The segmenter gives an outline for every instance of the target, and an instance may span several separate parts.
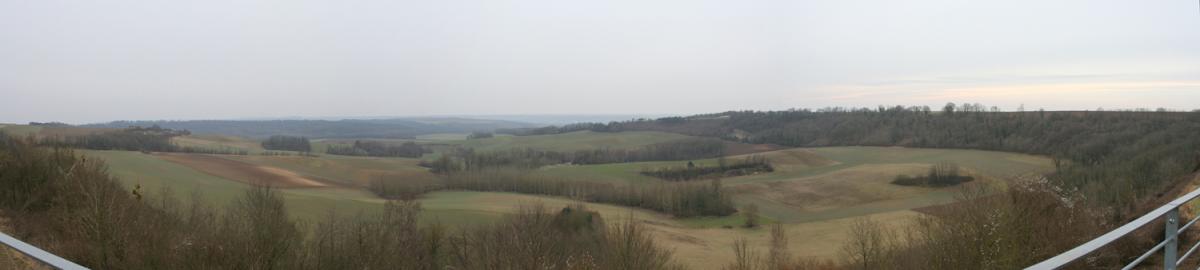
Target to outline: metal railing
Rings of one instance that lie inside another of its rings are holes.
[[[0,233],[0,243],[20,252],[29,257],[41,263],[46,266],[56,269],[71,270],[84,270],[89,269],[65,259],[43,250],[37,247],[24,242],[3,233]]]
[[[1164,205],[1120,227],[1090,241],[1058,255],[1027,268],[1036,270],[1047,269],[1059,269],[1088,255],[1145,226],[1159,218],[1165,216],[1164,240],[1122,268],[1124,270],[1132,269],[1159,251],[1163,249],[1163,269],[1173,270],[1189,256],[1200,248],[1200,242],[1190,248],[1182,256],[1178,256],[1178,235],[1200,220],[1200,215],[1180,227],[1179,220],[1179,207],[1200,196],[1200,188],[1187,194]]]

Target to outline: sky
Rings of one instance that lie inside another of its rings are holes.
[[[554,0],[324,1],[300,0],[252,1],[237,0],[177,1],[112,0],[108,1],[0,0],[0,122],[56,121],[82,123],[127,120],[229,119],[291,117],[569,114],[636,114],[681,115],[738,110],[773,110],[835,106],[926,105],[937,108],[948,102],[980,103],[1005,109],[1079,110],[1153,108],[1200,109],[1200,1],[1035,0],[973,1],[947,0],[712,1],[704,0],[637,0],[573,1]]]

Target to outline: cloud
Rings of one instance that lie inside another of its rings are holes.
[[[837,105],[864,106],[874,104],[935,105],[947,102],[980,102],[1012,108],[1025,104],[1033,104],[1050,108],[1074,110],[1102,107],[1111,108],[1152,108],[1163,107],[1179,109],[1194,109],[1198,105],[1187,100],[1200,100],[1200,79],[1178,79],[1187,76],[1131,74],[1034,74],[1028,75],[977,76],[954,76],[884,80],[857,84],[830,85],[818,88],[823,95],[817,99]]]

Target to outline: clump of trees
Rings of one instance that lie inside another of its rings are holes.
[[[274,135],[260,143],[264,149],[271,150],[291,151],[302,152],[312,152],[312,147],[308,138],[300,136],[294,136]]]
[[[326,153],[336,155],[359,156],[388,157],[399,157],[418,158],[427,153],[431,153],[431,150],[413,142],[406,142],[396,145],[378,141],[372,141],[356,140],[352,145],[331,145],[327,147]]]
[[[974,176],[964,175],[960,175],[960,170],[958,165],[954,163],[943,162],[933,165],[930,169],[927,175],[914,177],[903,175],[897,176],[891,183],[896,185],[913,186],[938,187],[943,187],[956,185],[974,180]]]
[[[747,205],[743,211],[744,221],[743,227],[748,228],[756,228],[761,224],[760,219],[758,206],[754,203]]]
[[[420,173],[384,173],[373,176],[368,185],[368,190],[385,199],[402,200],[411,200],[418,199],[422,194],[446,188],[435,175]]]
[[[644,168],[641,172],[641,174],[658,178],[670,181],[688,181],[700,179],[707,179],[723,177],[733,177],[754,174],[764,172],[773,172],[774,168],[764,156],[758,155],[751,155],[730,164],[724,157],[718,159],[718,165],[714,166],[695,166],[690,160],[686,166],[676,166],[652,168]]]
[[[483,139],[490,138],[494,137],[494,134],[490,132],[474,132],[465,137],[469,140],[478,139]]]
[[[679,217],[710,216],[726,216],[736,212],[730,193],[723,188],[719,178],[706,183],[663,183],[653,186],[631,186],[563,179],[546,176],[515,169],[490,169],[486,170],[458,172],[446,175],[444,184],[447,189],[482,191],[496,191],[568,197],[587,202],[603,203],[648,209],[670,214]]]
[[[607,226],[592,212],[583,207],[573,206],[554,212],[542,207],[527,207],[490,225],[453,231],[439,225],[420,225],[420,205],[413,201],[388,201],[381,212],[347,217],[330,212],[329,218],[305,227],[288,217],[287,208],[277,192],[261,186],[251,188],[228,206],[214,207],[195,199],[187,204],[180,203],[166,190],[155,197],[145,196],[136,187],[132,192],[106,173],[103,162],[78,156],[69,149],[36,147],[32,140],[9,138],[0,132],[0,211],[6,219],[11,234],[60,256],[93,269],[493,269],[680,269],[671,259],[671,252],[655,245],[647,230],[634,220]]]

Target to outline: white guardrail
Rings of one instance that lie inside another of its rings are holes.
[[[19,240],[1,232],[0,234],[0,243],[20,252],[29,257],[41,263],[46,266],[56,269],[71,270],[86,270],[87,268],[79,265],[34,246]]]
[[[1179,220],[1179,207],[1200,196],[1200,189],[1197,189],[1156,209],[1120,227],[1090,241],[1056,256],[1026,268],[1028,270],[1059,269],[1083,258],[1088,255],[1145,226],[1159,218],[1165,216],[1164,240],[1121,269],[1125,270],[1132,269],[1159,251],[1163,249],[1163,269],[1173,270],[1189,256],[1200,248],[1200,242],[1188,249],[1182,256],[1178,256],[1179,246],[1178,235],[1189,228],[1200,219],[1200,215],[1180,227]]]

